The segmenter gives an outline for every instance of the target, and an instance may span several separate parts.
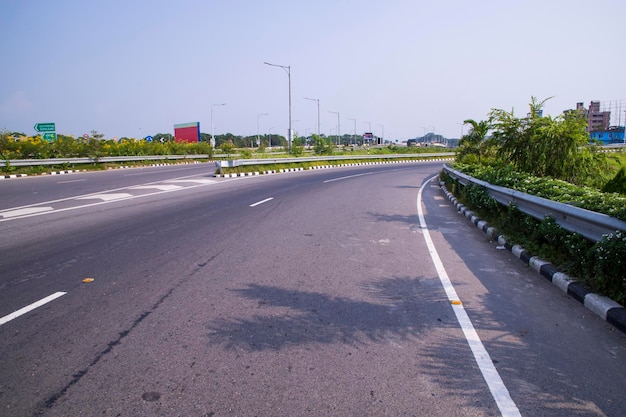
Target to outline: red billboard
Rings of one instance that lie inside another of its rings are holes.
[[[199,122],[191,122],[193,123],[174,124],[174,136],[176,142],[188,142],[188,143],[200,141],[200,126]]]

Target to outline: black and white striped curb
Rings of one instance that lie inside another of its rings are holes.
[[[73,173],[82,172],[85,170],[63,170],[65,171],[61,171],[47,172],[39,175],[63,175]],[[8,179],[26,177],[29,175],[27,174],[16,174],[14,175],[9,175],[1,177],[0,178],[1,179]]]
[[[112,167],[107,168],[108,170],[119,169],[143,168],[150,167],[155,167],[176,165],[191,164],[198,164],[203,162],[196,161],[191,162],[181,162],[173,164],[159,163],[152,164],[146,165],[126,166]],[[39,176],[52,175],[63,175],[67,174],[83,172],[87,172],[87,170],[61,170],[63,171],[44,172],[46,173],[39,174]],[[10,179],[14,178],[27,177],[29,174],[15,174],[11,175],[0,176],[0,180],[5,179]]]
[[[626,334],[626,308],[610,298],[591,292],[588,287],[556,269],[556,267],[550,263],[530,254],[519,245],[512,245],[502,236],[498,234],[496,229],[488,225],[486,221],[480,219],[469,209],[457,201],[456,197],[446,189],[444,182],[440,182],[441,187],[447,197],[457,209],[461,213],[492,240],[497,240],[498,244],[508,250],[515,256],[567,294],[584,305],[588,309]]]
[[[307,167],[291,168],[276,170],[271,170],[259,172],[247,172],[224,174],[215,173],[214,177],[228,178],[235,177],[240,177],[264,175],[274,174],[279,173],[296,172],[308,170],[330,169],[333,168],[359,166],[389,164],[396,164],[420,162],[426,162],[449,161],[454,160],[454,158],[441,158],[437,159],[411,160],[391,161],[371,162],[351,163],[331,165],[324,165]]]
[[[7,179],[18,178],[22,177],[26,177],[28,175],[26,174],[11,174],[13,175],[8,175],[0,176],[0,180]]]

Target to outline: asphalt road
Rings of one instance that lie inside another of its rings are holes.
[[[366,166],[235,179],[216,179],[206,164],[15,179],[0,183],[0,416],[515,416],[623,416],[626,409],[626,338],[484,236],[452,208],[435,182],[428,182],[442,163],[420,163]],[[12,319],[15,312],[54,293],[57,298]],[[467,323],[459,324],[459,311],[465,312],[477,337],[468,341]],[[418,217],[418,194],[422,186],[423,221]],[[457,298],[443,290],[447,275]],[[485,355],[477,357],[470,347],[483,346]]]

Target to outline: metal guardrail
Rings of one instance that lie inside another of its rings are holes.
[[[229,168],[241,166],[261,165],[270,164],[280,164],[297,163],[323,161],[330,161],[353,160],[357,159],[361,160],[374,159],[414,159],[428,157],[447,157],[454,156],[455,152],[449,152],[445,153],[433,153],[411,154],[394,154],[372,155],[344,155],[340,156],[312,157],[282,158],[269,158],[253,159],[235,160],[217,161],[218,167],[223,168]]]
[[[141,161],[158,160],[210,159],[210,155],[205,154],[190,154],[186,155],[157,155],[135,156],[95,157],[69,158],[31,159],[17,159],[8,161],[9,166],[29,166],[74,164]],[[229,167],[252,165],[322,161],[360,159],[389,159],[408,158],[454,156],[453,152],[447,153],[402,154],[386,155],[365,155],[343,156],[315,157],[283,158],[268,158],[239,160],[217,161],[218,166]],[[226,158],[227,154],[214,154],[212,158]],[[8,165],[6,160],[0,160],[0,167]]]
[[[570,232],[577,233],[593,241],[600,241],[605,234],[613,233],[618,230],[626,231],[626,222],[607,215],[576,207],[568,204],[560,203],[540,197],[530,195],[522,192],[491,184],[469,176],[453,169],[448,165],[444,165],[443,171],[459,181],[462,185],[473,184],[484,187],[490,196],[503,205],[508,206],[513,204],[522,212],[538,220],[542,220],[547,216],[551,217],[562,227]]]
[[[179,159],[209,158],[209,155],[205,154],[196,154],[192,155],[163,155],[141,156],[128,156],[104,157],[62,158],[40,159],[25,159],[9,160],[8,162],[10,166],[29,166],[52,165],[96,163],[111,162],[127,162],[153,160],[181,160]],[[6,161],[4,160],[0,160],[0,166],[6,166]]]

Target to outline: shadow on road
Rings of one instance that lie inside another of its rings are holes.
[[[435,326],[441,326],[443,322],[454,325],[453,317],[443,317],[452,314],[440,289],[429,280],[410,278],[392,278],[366,284],[362,289],[368,300],[359,300],[332,296],[318,292],[307,292],[251,283],[247,288],[233,290],[242,298],[256,301],[260,310],[259,314],[248,318],[233,318],[214,321],[208,325],[210,343],[223,345],[228,349],[242,348],[250,351],[277,350],[296,345],[341,343],[355,345],[392,339],[400,340],[419,335],[425,329]],[[433,311],[441,312],[440,317],[433,315]]]

